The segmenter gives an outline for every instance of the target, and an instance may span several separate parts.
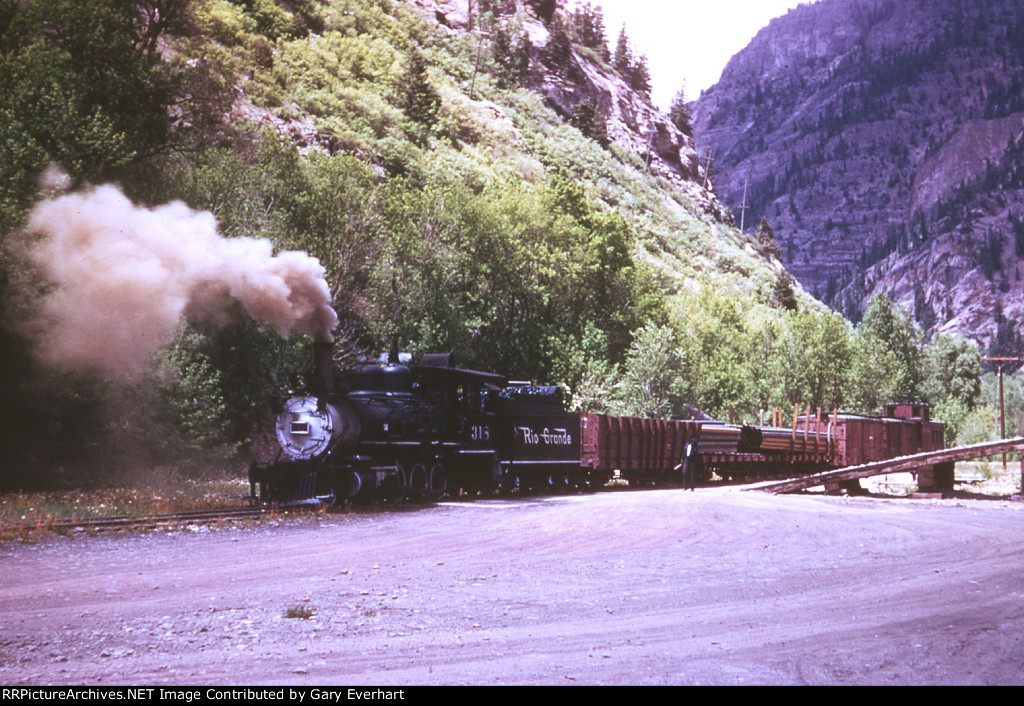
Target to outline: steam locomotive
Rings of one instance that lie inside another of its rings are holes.
[[[329,343],[315,345],[316,373],[310,386],[286,402],[276,421],[276,434],[282,452],[276,462],[251,465],[249,475],[254,497],[259,486],[259,499],[285,504],[333,504],[337,499],[365,496],[439,498],[450,488],[484,492],[496,489],[537,488],[589,488],[604,482],[604,475],[580,466],[579,414],[565,412],[559,387],[512,384],[504,376],[452,367],[450,355],[425,355],[418,366],[363,364],[338,375],[333,372]]]
[[[738,426],[710,420],[660,420],[566,412],[559,387],[510,382],[504,376],[452,367],[450,355],[425,355],[417,366],[367,364],[336,374],[329,344],[316,343],[313,379],[284,403],[275,425],[280,452],[275,462],[250,465],[249,478],[254,499],[286,505],[333,505],[337,500],[368,497],[437,499],[445,494],[527,490],[548,492],[597,490],[615,476],[633,485],[654,484],[677,486],[717,478],[734,481],[796,476],[843,466],[943,448],[944,424],[928,420],[927,404],[887,404],[885,419],[846,415],[794,414],[792,428]],[[951,467],[923,471],[929,479],[952,478]]]

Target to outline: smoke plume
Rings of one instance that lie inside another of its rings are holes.
[[[137,207],[114,186],[104,186],[43,201],[30,213],[28,259],[50,286],[37,312],[34,329],[40,356],[51,365],[119,378],[136,377],[146,369],[154,353],[173,344],[184,316],[225,323],[236,300],[253,317],[285,335],[298,331],[327,342],[339,319],[332,308],[322,265],[308,254],[292,251],[274,254],[270,241],[219,236],[213,214],[195,211],[179,202],[152,208]]]

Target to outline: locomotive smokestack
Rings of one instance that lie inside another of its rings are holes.
[[[334,392],[333,346],[330,341],[314,341],[313,345],[314,363],[314,371],[317,387],[322,389],[323,392],[328,394]]]

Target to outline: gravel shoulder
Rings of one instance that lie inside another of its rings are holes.
[[[730,487],[694,491],[668,490],[445,504],[414,511],[290,520],[244,528],[60,539],[0,546],[0,681],[6,685],[80,684],[345,685],[667,684],[1024,684],[1024,503],[979,500],[925,500],[769,495]]]

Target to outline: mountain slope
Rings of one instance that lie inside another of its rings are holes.
[[[936,0],[823,0],[799,7],[765,27],[727,66],[719,83],[704,93],[693,105],[695,131],[701,148],[713,151],[713,175],[721,200],[749,227],[767,217],[778,237],[787,267],[810,291],[857,319],[871,295],[884,291],[908,309],[927,330],[957,331],[987,345],[1011,322],[1024,318],[1024,292],[1018,260],[1024,249],[1021,143],[1024,125],[1024,4],[1019,0],[952,2]]]

